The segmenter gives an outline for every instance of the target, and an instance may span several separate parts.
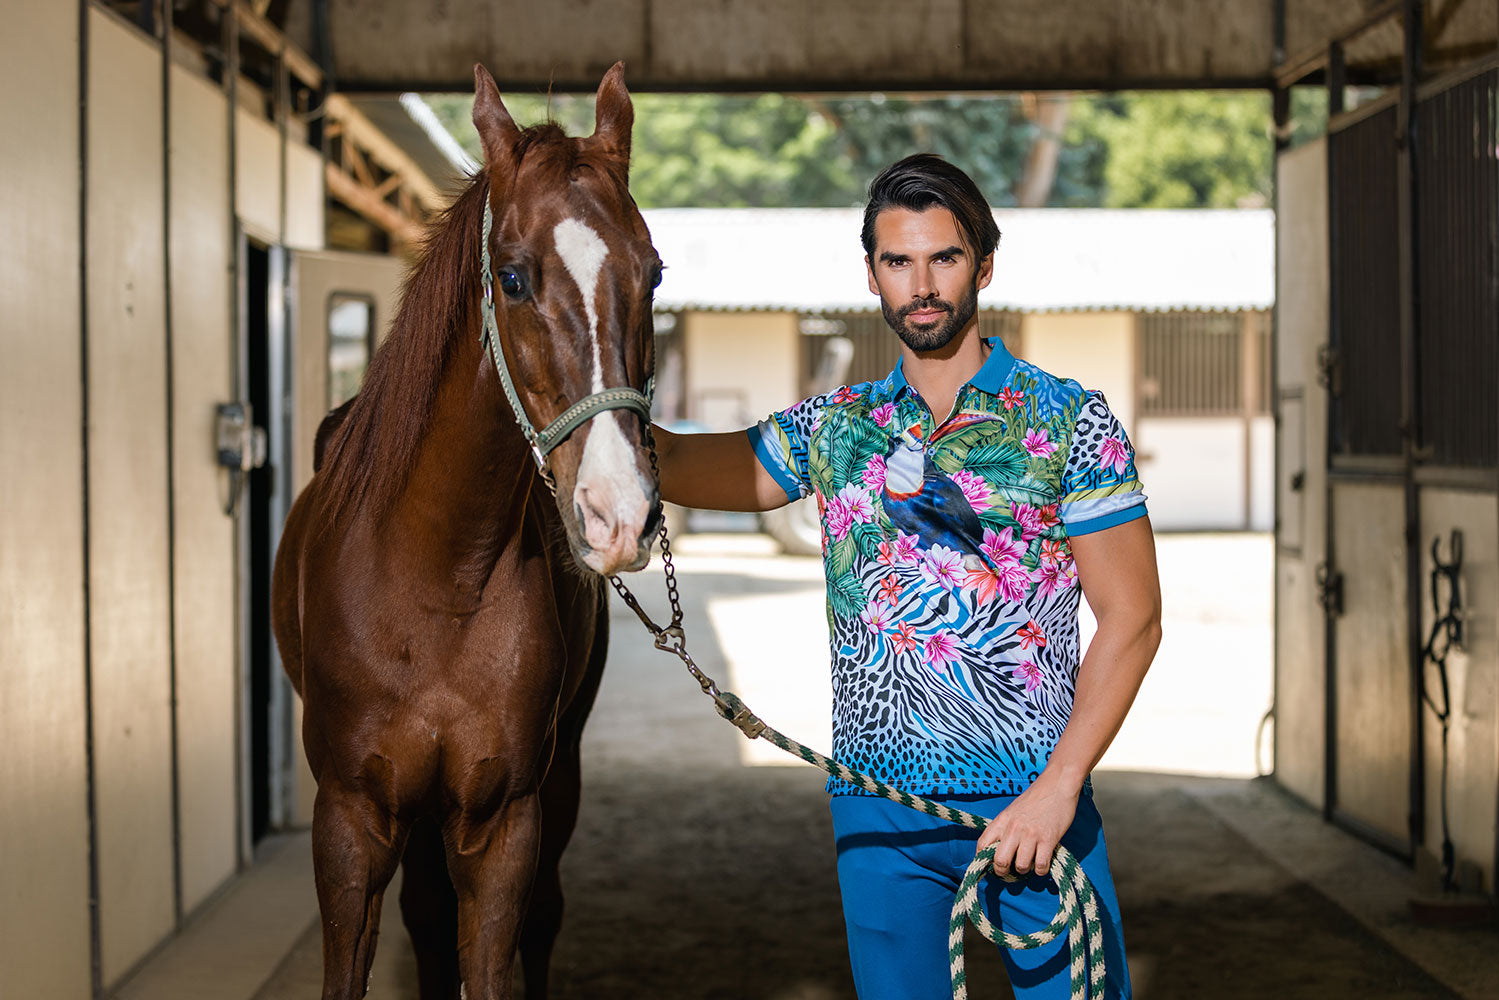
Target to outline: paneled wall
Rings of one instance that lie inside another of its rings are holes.
[[[109,992],[235,873],[242,854],[241,753],[237,522],[225,512],[231,481],[215,460],[215,403],[234,399],[238,343],[234,249],[240,227],[263,240],[317,250],[322,244],[324,194],[321,155],[242,109],[232,126],[225,90],[185,62],[166,71],[161,41],[99,6],[16,4],[0,44],[0,127],[17,140],[0,147],[0,218],[8,235],[0,251],[0,465],[14,473],[0,478],[0,724],[8,750],[0,759],[0,998],[68,1000]]]
[[[5,797],[0,822],[0,996],[47,1000],[74,1000],[90,992],[89,837],[85,699],[82,400],[80,380],[78,64],[79,25],[77,4],[9,4],[6,33],[0,39],[0,125],[11,140],[0,145],[0,213],[7,235],[0,243],[0,466],[9,471],[0,480],[0,721],[7,751],[0,755],[0,785]]]
[[[97,852],[103,978],[112,983],[173,927],[174,918],[168,503],[162,156],[160,48],[96,8],[90,12],[86,247],[88,375],[89,573]]]

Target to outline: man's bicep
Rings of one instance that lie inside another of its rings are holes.
[[[1153,534],[1148,516],[1139,516],[1104,529],[1071,537],[1070,543],[1081,586],[1090,606],[1099,618],[1118,612],[1159,617],[1160,593]]]

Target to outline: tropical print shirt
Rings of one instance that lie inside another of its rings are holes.
[[[773,415],[747,431],[760,461],[792,499],[814,494],[821,518],[832,666],[834,755],[849,766],[916,794],[1019,794],[1038,777],[1070,716],[1079,659],[1077,611],[1080,594],[1069,538],[1139,518],[1146,513],[1130,441],[1101,394],[1016,359],[996,339],[981,370],[959,390],[952,412],[940,424],[897,366],[886,378],[810,398]],[[832,778],[828,791],[846,794],[858,789]]]

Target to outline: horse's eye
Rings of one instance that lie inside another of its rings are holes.
[[[652,288],[658,288],[662,280],[664,270],[664,266],[658,263],[654,269],[652,277]]]
[[[509,297],[513,299],[520,299],[524,293],[524,284],[519,273],[514,270],[506,269],[499,272],[498,279],[501,290]]]

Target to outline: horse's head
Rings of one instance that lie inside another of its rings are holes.
[[[477,66],[473,118],[485,151],[493,225],[488,248],[494,277],[493,298],[500,344],[529,422],[542,429],[580,400],[612,388],[644,389],[653,355],[652,293],[662,268],[640,213],[627,189],[633,108],[622,78],[622,64],[616,64],[604,77],[597,92],[595,133],[585,138],[570,138],[551,123],[520,130],[502,103],[492,76]],[[644,419],[631,409],[602,409],[566,437],[548,456],[559,506],[574,553],[582,564],[603,575],[644,566],[660,515],[659,497],[646,446]]]

